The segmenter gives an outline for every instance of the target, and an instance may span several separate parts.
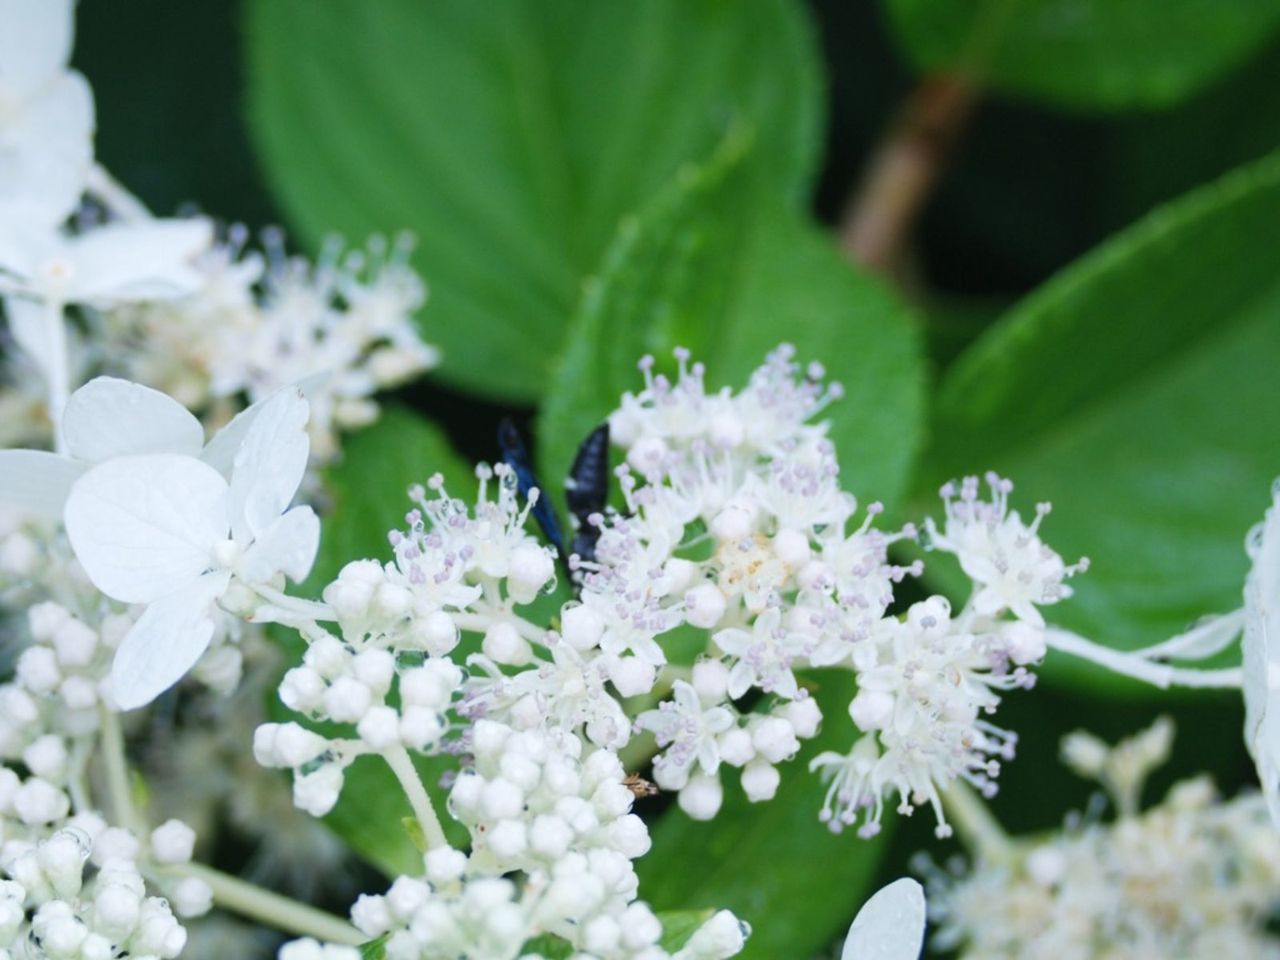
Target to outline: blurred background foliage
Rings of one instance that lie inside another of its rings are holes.
[[[547,477],[560,475],[576,441],[634,381],[635,356],[691,345],[719,384],[739,381],[775,341],[789,339],[847,385],[849,396],[830,412],[851,488],[905,520],[932,508],[932,490],[949,475],[998,468],[1019,481],[1018,505],[1054,501],[1046,537],[1067,556],[1094,559],[1061,622],[1122,647],[1160,640],[1199,615],[1235,606],[1245,570],[1242,542],[1280,468],[1280,159],[1268,155],[1280,144],[1280,0],[525,0],[250,0],[185,4],[82,0],[75,60],[97,91],[100,159],[159,213],[192,203],[225,220],[287,226],[297,248],[315,251],[325,233],[416,232],[419,267],[433,290],[422,329],[447,352],[440,375],[404,391],[388,420],[357,440],[333,478],[337,504],[322,563],[374,552],[403,512],[400,491],[435,470],[465,477],[466,461],[494,457],[493,424],[507,412],[533,427]],[[756,924],[751,957],[807,956],[830,945],[871,884],[905,872],[913,851],[936,846],[927,823],[903,823],[873,842],[827,837],[813,816],[822,793],[797,761],[774,803],[752,807],[733,797],[709,828],[653,804],[655,850],[642,864],[646,894],[660,908],[730,905]],[[1228,793],[1251,781],[1236,695],[1157,696],[1051,659],[1039,690],[1009,696],[999,722],[1021,733],[1019,758],[1004,771],[995,812],[1015,833],[1052,828],[1090,792],[1057,765],[1057,739],[1080,725],[1115,739],[1167,710],[1180,722],[1176,759],[1151,788],[1205,768]],[[346,812],[334,823],[373,863],[393,867],[407,850],[397,820]],[[855,228],[887,210],[892,236],[860,247]],[[821,739],[847,742],[838,707]],[[839,678],[816,676],[818,696],[839,696]]]

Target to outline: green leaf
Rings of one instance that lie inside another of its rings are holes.
[[[1242,543],[1247,530],[1262,517],[1272,478],[1280,473],[1280,400],[1275,375],[1280,366],[1280,272],[1276,268],[1277,224],[1280,220],[1280,155],[1273,155],[1163,207],[1076,263],[1007,314],[956,363],[938,389],[932,445],[925,459],[920,496],[931,498],[937,482],[993,468],[1018,483],[1013,500],[1024,510],[1045,499],[1055,508],[1043,527],[1046,541],[1071,561],[1083,553],[1093,560],[1089,571],[1073,580],[1077,595],[1047,610],[1050,618],[1109,645],[1129,648],[1167,638],[1201,615],[1237,608],[1247,565]]]
[[[313,595],[334,578],[345,563],[362,558],[390,560],[387,532],[404,527],[404,514],[413,506],[406,497],[409,485],[425,482],[434,472],[443,474],[448,488],[456,495],[468,496],[475,481],[473,471],[459,458],[438,428],[407,409],[389,405],[377,423],[345,440],[343,461],[326,474],[325,491],[330,501],[322,523],[321,549],[312,578],[307,582]],[[421,855],[412,833],[403,824],[413,814],[394,775],[379,757],[362,757],[349,766],[340,802],[324,821],[360,855],[390,876],[421,872]],[[424,782],[431,790],[451,761],[418,758],[416,762]],[[273,711],[290,719],[298,719],[275,702]],[[447,817],[446,830],[461,828]],[[465,830],[454,837],[465,839]]]
[[[1275,0],[886,0],[890,21],[901,43],[919,67],[928,70],[969,69],[983,82],[1010,93],[1030,95],[1069,108],[1096,110],[1169,107],[1219,78],[1263,46],[1280,22],[1280,3]]]
[[[441,375],[453,384],[515,400],[533,400],[544,391],[585,273],[595,267],[621,216],[643,204],[683,163],[706,155],[730,127],[745,122],[758,130],[759,146],[742,202],[768,197],[796,205],[804,200],[816,165],[823,107],[814,46],[802,9],[794,0],[594,0],[435,0],[326,0],[255,0],[247,6],[251,127],[271,181],[296,227],[314,244],[331,229],[353,236],[410,228],[420,241],[415,260],[432,289],[425,336],[445,349]]]
[[[548,960],[567,960],[574,952],[572,944],[560,937],[550,934],[544,934],[525,943],[521,951],[522,956],[529,954],[536,954]]]
[[[362,960],[384,960],[385,956],[385,948],[390,935],[385,935],[376,940],[365,944],[360,947],[360,953]]]
[[[783,766],[781,785],[773,801],[749,804],[736,783],[736,772],[728,772],[724,806],[712,822],[694,822],[674,807],[653,827],[653,850],[637,862],[642,891],[656,909],[729,909],[754,928],[741,960],[812,956],[824,950],[854,916],[888,843],[893,818],[886,818],[882,835],[872,840],[859,839],[853,830],[834,835],[817,817],[827,788],[807,769],[809,760],[823,750],[847,751],[856,735],[845,711],[855,689],[853,675],[844,671],[822,670],[807,675],[817,685],[814,693],[826,719],[819,735],[804,746],[797,759]]]
[[[702,166],[684,168],[646,210],[624,222],[595,279],[588,282],[567,347],[538,421],[539,457],[545,477],[564,477],[578,442],[618,406],[622,392],[642,387],[636,361],[648,352],[669,366],[673,346],[684,345],[706,364],[709,389],[727,384],[742,389],[751,373],[782,340],[794,343],[801,361],[819,360],[845,389],[845,398],[828,409],[847,487],[866,499],[893,501],[901,489],[919,440],[923,401],[923,372],[915,320],[885,285],[850,268],[814,226],[778,207],[756,215],[737,203],[737,187],[753,146],[740,129]]]

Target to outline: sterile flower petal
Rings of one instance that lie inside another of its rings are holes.
[[[158,453],[181,454],[197,458],[203,448],[203,429],[198,421],[187,409],[167,395],[139,384],[111,377],[98,377],[78,389],[69,399],[64,413],[63,432],[69,454],[78,459],[96,462],[119,456]]]
[[[61,518],[73,484],[88,469],[86,465],[46,451],[17,450],[0,450],[0,503],[9,504],[27,512],[51,519]]]
[[[268,400],[251,423],[235,456],[230,489],[231,507],[236,541],[243,543],[257,536],[278,519],[291,502],[304,475],[309,451],[309,440],[305,427],[309,411],[308,404],[296,388],[285,388]]]
[[[0,124],[0,162],[5,175],[0,180],[0,222],[23,231],[52,231],[74,211],[86,187],[93,160],[94,112],[92,94],[82,75],[68,71],[49,82]]]
[[[909,878],[902,878],[884,887],[870,898],[855,917],[841,955],[841,960],[918,960],[922,948],[925,928],[925,903],[923,890],[919,883]]]
[[[0,33],[0,85],[13,96],[24,97],[34,92],[66,67],[72,45],[74,3],[70,0],[0,0],[0,22],[6,26]]]
[[[171,298],[193,292],[203,283],[202,275],[191,266],[191,260],[211,244],[213,236],[211,223],[204,219],[176,219],[106,224],[77,238],[70,250],[74,260],[73,301],[92,303]]]
[[[1245,626],[1242,643],[1243,659],[1243,690],[1245,705],[1245,742],[1255,762],[1273,821],[1280,827],[1280,485],[1279,481],[1273,488],[1273,502],[1262,521],[1250,533],[1246,544],[1253,563],[1245,585]]]
[[[167,453],[117,458],[94,467],[74,484],[63,519],[74,551],[93,584],[109,596],[122,601],[147,603],[169,594],[191,582],[212,567],[211,547],[228,536],[227,483],[215,470],[197,459]]]
[[[310,506],[299,506],[285,513],[263,530],[246,552],[237,574],[249,584],[265,581],[278,572],[283,572],[291,581],[298,582],[304,580],[309,573],[319,547],[320,525],[318,517]]]
[[[212,603],[227,590],[231,573],[224,571],[202,576],[177,591],[150,604],[122,641],[113,661],[111,675],[112,695],[121,710],[131,710],[146,705],[174,684],[194,666],[209,645],[215,625],[212,615]]]

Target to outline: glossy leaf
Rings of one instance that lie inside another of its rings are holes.
[[[417,262],[432,289],[425,334],[445,349],[441,376],[459,386],[515,400],[533,400],[545,390],[585,273],[594,268],[623,215],[639,207],[684,163],[705,155],[732,125],[747,122],[759,131],[759,149],[740,200],[751,205],[765,197],[794,205],[803,201],[816,163],[821,99],[812,40],[802,9],[792,0],[660,0],[638,4],[619,0],[502,0],[475,2],[253,0],[248,6],[251,114],[260,156],[294,224],[313,243],[333,229],[353,237],[408,228],[418,236]]]
[[[885,0],[892,28],[917,65],[926,69],[968,68],[983,82],[1012,93],[1028,95],[1073,108],[1105,110],[1170,106],[1219,78],[1260,48],[1280,25],[1280,3],[1275,0]]]
[[[757,216],[736,203],[737,184],[753,146],[746,131],[738,131],[702,166],[685,168],[643,213],[624,222],[597,276],[589,282],[575,319],[569,344],[538,424],[541,463],[548,477],[563,476],[578,441],[618,406],[622,392],[639,390],[643,382],[635,364],[643,354],[652,354],[669,370],[674,346],[687,346],[707,367],[708,387],[744,386],[750,374],[781,341],[794,343],[801,362],[820,361],[845,390],[845,397],[827,409],[846,487],[866,499],[894,500],[903,485],[920,436],[923,376],[916,320],[883,284],[850,268],[814,226],[780,208]]]
[[[1280,277],[1275,268],[1276,223],[1280,220],[1280,156],[1272,156],[1169,204],[1094,251],[1016,307],[967,351],[940,385],[934,416],[933,445],[922,470],[921,503],[948,477],[994,469],[1016,480],[1015,503],[1026,510],[1045,499],[1055,508],[1042,529],[1048,542],[1070,560],[1087,553],[1093,566],[1075,581],[1076,596],[1047,611],[1051,619],[1102,642],[1128,648],[1162,641],[1203,615],[1237,608],[1247,565],[1243,545],[1245,532],[1262,517],[1272,478],[1280,473],[1280,397],[1275,388],[1275,371],[1280,368]],[[948,564],[940,557],[931,567],[945,575]]]

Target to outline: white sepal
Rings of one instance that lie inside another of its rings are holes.
[[[319,547],[320,527],[319,519],[310,506],[298,506],[284,513],[262,531],[245,553],[237,570],[238,577],[247,583],[262,583],[281,571],[293,582],[303,581],[309,573]]]
[[[120,710],[130,710],[146,705],[174,684],[193,667],[208,647],[214,632],[213,603],[228,587],[231,578],[228,570],[204,575],[175,592],[151,603],[123,640],[116,653],[111,672],[112,696]]]
[[[199,577],[213,566],[212,548],[228,537],[227,482],[213,469],[197,459],[167,453],[116,458],[91,469],[74,484],[63,517],[71,545],[93,584],[110,597],[126,602],[148,603],[170,594]]]
[[[86,465],[46,451],[16,449],[0,451],[0,502],[49,519],[62,518],[64,508],[73,485],[87,469]]]
[[[75,391],[68,400],[63,417],[63,434],[70,457],[91,462],[103,461],[113,457],[154,453],[168,453],[198,457],[203,447],[204,433],[200,422],[183,406],[164,393],[126,380],[102,376],[90,381]]]
[[[234,536],[238,543],[246,543],[262,533],[281,516],[292,500],[303,478],[309,453],[309,440],[305,427],[309,411],[308,404],[296,388],[288,388],[277,393],[266,402],[250,424],[235,455],[230,488],[230,497]]]
[[[65,68],[70,55],[72,43],[74,3],[70,0],[0,0],[0,22],[6,25],[0,36],[0,85],[8,95],[16,99],[26,99]]]
[[[926,914],[923,890],[919,883],[909,878],[902,878],[882,888],[866,902],[853,921],[841,955],[841,960],[918,960],[923,944]]]

